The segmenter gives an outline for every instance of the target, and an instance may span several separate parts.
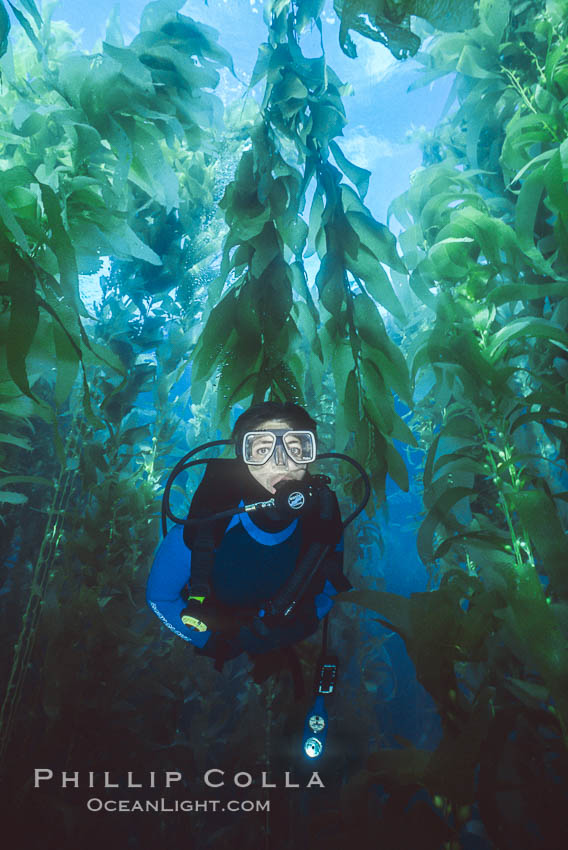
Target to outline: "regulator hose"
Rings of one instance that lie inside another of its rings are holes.
[[[234,444],[232,440],[217,440],[200,445],[185,455],[175,466],[169,476],[164,489],[161,511],[162,533],[165,538],[167,531],[167,518],[177,524],[183,525],[187,522],[187,518],[179,518],[172,513],[170,505],[170,493],[175,479],[183,471],[193,466],[206,463],[217,459],[209,457],[190,461],[191,457],[197,453],[217,446]],[[356,468],[363,480],[364,486],[364,495],[358,506],[342,523],[344,529],[363,511],[369,500],[371,489],[369,476],[359,462],[342,453],[326,452],[316,456],[315,462],[325,459],[336,458],[346,461]],[[274,499],[263,502],[259,502],[222,511],[189,522],[198,522],[209,521],[225,517],[229,517],[242,512],[250,512],[257,509],[274,506]]]

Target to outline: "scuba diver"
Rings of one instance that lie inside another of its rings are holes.
[[[337,500],[326,476],[311,474],[307,466],[316,460],[316,423],[301,406],[291,403],[262,402],[246,410],[236,421],[231,440],[216,441],[195,449],[176,466],[166,486],[162,518],[164,538],[157,551],[147,584],[147,601],[152,611],[178,636],[193,645],[198,653],[214,658],[216,669],[221,670],[225,661],[246,652],[254,662],[291,651],[292,646],[315,632],[333,605],[333,596],[352,587],[343,572],[343,525]],[[169,492],[175,476],[190,465],[207,462],[207,467],[184,522],[169,512]],[[209,458],[188,463],[187,457],[206,448],[233,442],[236,458]],[[166,535],[166,514],[177,523]]]

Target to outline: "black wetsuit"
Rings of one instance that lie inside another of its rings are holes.
[[[206,654],[216,656],[222,639],[224,657],[233,657],[243,652],[254,655],[296,643],[314,632],[320,619],[331,609],[333,595],[350,587],[342,572],[343,541],[341,519],[335,496],[332,519],[322,523],[317,507],[293,520],[272,510],[264,510],[253,515],[242,513],[214,522],[173,528],[158,548],[147,585],[147,600],[150,607],[168,628]],[[196,564],[199,557],[190,550],[198,545],[204,529],[211,549],[211,563],[208,569],[209,592],[207,597],[216,608],[229,615],[246,611],[263,613],[263,602],[272,598],[289,580],[311,542],[317,541],[330,547],[327,555],[289,621],[273,621],[260,632],[250,621],[236,626],[229,632],[198,632],[185,626],[180,616],[187,603],[187,587],[191,576],[193,594],[192,555]],[[193,499],[189,517],[205,517],[229,507],[266,499],[269,495],[252,477],[241,461],[222,460],[209,465],[205,476]]]

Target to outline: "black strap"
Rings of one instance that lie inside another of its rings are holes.
[[[324,545],[320,543],[312,543],[297,565],[292,575],[274,597],[263,606],[268,613],[273,616],[289,616],[293,614],[317,575],[323,571],[325,578],[330,580],[336,590],[342,592],[351,589],[352,585],[342,572],[343,555],[342,551],[333,551],[330,545]]]
[[[319,543],[312,543],[303,557],[297,565],[291,576],[280,590],[266,606],[266,610],[272,615],[277,615],[289,616],[296,607],[329,552],[330,547]]]
[[[328,636],[328,618],[329,614],[326,614],[323,619],[322,640],[322,646],[321,655],[324,656],[327,654]]]
[[[215,557],[214,551],[215,547],[214,530],[211,523],[204,523],[199,529],[193,543],[191,561],[191,573],[189,581],[190,591],[190,595],[208,597],[210,594],[211,589],[209,580],[213,569]]]
[[[318,573],[323,567],[330,568],[334,578],[334,585],[338,591],[346,590],[351,586],[342,573],[342,552],[333,551],[335,546],[341,538],[343,528],[338,503],[334,492],[326,486],[320,488],[320,510],[314,515],[307,515],[305,523],[305,534],[307,543],[293,573],[276,595],[263,606],[271,614],[277,616],[290,616],[296,608]]]

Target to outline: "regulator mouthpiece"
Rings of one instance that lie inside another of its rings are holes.
[[[283,480],[277,483],[275,487],[276,492],[274,498],[274,502],[276,509],[283,513],[287,513],[293,516],[297,515],[300,511],[311,508],[319,497],[318,492],[323,486],[330,483],[329,477],[321,475],[311,477],[308,481],[300,480]]]

